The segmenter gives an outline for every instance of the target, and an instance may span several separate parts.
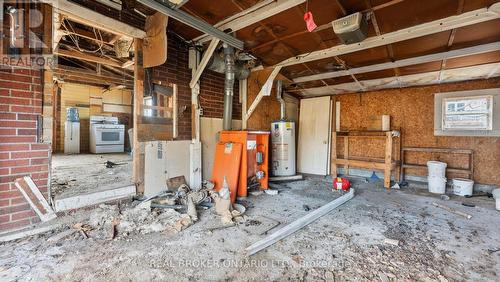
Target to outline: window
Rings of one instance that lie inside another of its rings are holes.
[[[439,136],[467,136],[500,137],[500,88],[492,88],[488,89],[481,89],[461,91],[434,93],[434,135]]]
[[[153,100],[151,96],[147,96],[149,97],[144,97],[143,103],[147,106],[153,106]],[[153,110],[150,108],[148,108],[143,110],[144,111],[143,115],[149,117],[153,116]]]
[[[443,130],[492,130],[492,114],[493,96],[474,96],[471,97],[447,98],[443,99],[443,109],[442,126]]]

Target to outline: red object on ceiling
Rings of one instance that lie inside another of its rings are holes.
[[[311,12],[306,12],[304,15],[304,21],[306,22],[306,26],[308,31],[311,32],[315,29],[317,28],[317,26],[314,21],[313,16]]]

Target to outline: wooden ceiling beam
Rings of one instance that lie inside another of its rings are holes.
[[[277,38],[266,42],[250,49],[250,52],[263,47],[274,44],[279,41],[285,40],[305,34],[310,32],[306,28],[304,30],[294,33]],[[404,1],[406,0],[394,0],[383,4],[372,7],[371,9],[367,9],[361,12],[377,11],[381,9],[386,8]],[[326,29],[333,29],[331,21],[329,22],[318,26],[313,32],[318,32],[322,31]],[[347,11],[341,4],[338,0],[336,2],[339,6],[339,8],[344,16],[347,16]]]
[[[225,20],[214,25],[217,28],[224,31],[229,29],[233,31],[237,31],[265,19],[280,13],[291,8],[306,2],[306,0],[277,0],[271,1],[267,0],[263,3],[259,3],[254,6],[235,15],[230,18],[233,18],[229,21]],[[202,43],[207,41],[212,38],[208,35],[202,35],[192,40]]]
[[[146,32],[142,30],[94,11],[78,4],[65,0],[40,0],[43,2],[52,5],[56,10],[67,18],[79,23],[100,29],[107,32],[131,38],[143,38],[146,36]]]
[[[96,37],[94,33],[89,31],[74,27],[72,30],[65,29],[57,30],[63,35],[75,35],[79,37],[87,39],[102,44],[113,46],[113,45],[103,38],[101,39]]]
[[[337,77],[348,76],[352,74],[359,74],[396,68],[419,64],[428,63],[448,59],[496,51],[500,49],[500,41],[461,49],[444,52],[421,56],[401,60],[397,61],[378,64],[349,69],[312,75],[308,76],[298,77],[292,80],[295,83],[300,83],[317,80],[335,78]]]
[[[97,56],[89,54],[77,52],[78,51],[73,51],[61,49],[57,49],[54,53],[59,56],[72,58],[91,62],[98,63],[105,65],[108,65],[114,67],[122,68],[122,64],[111,59]]]
[[[295,56],[276,64],[275,66],[289,66],[307,62],[329,58],[336,56],[355,52],[386,45],[437,33],[484,22],[500,18],[500,3],[496,3],[488,8],[484,8],[464,13],[460,15],[453,16],[400,30],[378,36],[368,38],[361,42],[347,45],[340,45],[329,48]]]
[[[485,79],[500,76],[500,63],[492,63],[488,64],[451,69],[447,69],[441,81],[439,79],[439,71],[435,71],[415,74],[402,76],[399,77],[400,82],[394,77],[390,77],[367,80],[362,80],[363,84],[365,87],[365,91],[373,91],[392,88],[400,88],[416,86],[429,85],[450,82],[462,81],[478,79]],[[359,92],[357,84],[354,82],[340,84],[321,87],[302,89],[286,89],[285,92],[302,92],[304,97],[311,97],[350,93],[355,93]]]

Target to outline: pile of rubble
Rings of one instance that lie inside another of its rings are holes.
[[[154,232],[162,232],[173,234],[183,230],[198,220],[197,208],[209,208],[215,205],[215,212],[219,215],[224,226],[232,225],[243,220],[242,216],[246,209],[242,205],[232,204],[229,195],[229,190],[225,184],[219,192],[213,190],[214,184],[205,181],[201,190],[194,191],[184,184],[180,185],[176,191],[165,191],[152,197],[136,202],[122,210],[116,205],[102,204],[91,212],[88,222],[74,225],[71,233],[80,232],[82,236],[100,239],[107,239],[122,238],[134,233],[146,234]]]

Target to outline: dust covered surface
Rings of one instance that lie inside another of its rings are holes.
[[[251,257],[245,257],[244,248],[307,213],[305,205],[313,210],[336,198],[340,195],[330,190],[331,179],[316,178],[279,185],[280,194],[273,196],[265,194],[245,198],[246,207],[245,220],[232,227],[222,227],[219,216],[212,209],[200,211],[198,221],[179,231],[136,228],[132,233],[117,225],[117,236],[112,240],[105,234],[84,239],[79,232],[55,242],[47,242],[48,238],[60,233],[62,229],[53,232],[0,244],[0,281],[114,281],[118,280],[143,281],[159,280],[172,281],[208,281],[220,280],[243,281],[282,281],[286,280],[317,281],[499,281],[500,271],[500,244],[500,212],[495,211],[493,199],[474,198],[475,208],[462,206],[463,198],[453,197],[448,201],[443,201],[436,196],[409,188],[387,191],[372,184],[354,180],[356,195],[353,199],[306,227]],[[157,221],[160,214],[140,213],[126,216],[128,207],[103,207],[104,213],[98,210],[85,212],[86,217],[75,220],[95,227],[118,215],[122,221],[132,218],[132,222],[140,221],[139,226],[146,226]],[[468,220],[433,206],[432,201],[472,214],[472,219]],[[181,217],[182,213],[170,212],[165,216],[167,225]],[[399,246],[384,243],[385,239],[399,240]]]
[[[82,154],[70,155],[56,154],[52,156],[52,174],[51,183],[53,191],[52,192],[56,199],[114,188],[126,186],[132,184],[132,157],[126,153],[112,153],[110,154]],[[110,161],[118,165],[108,168],[105,165],[106,161]]]

